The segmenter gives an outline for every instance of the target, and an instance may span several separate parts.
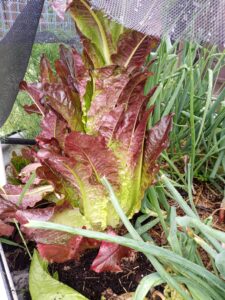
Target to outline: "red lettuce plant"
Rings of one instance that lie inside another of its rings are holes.
[[[100,179],[104,176],[109,180],[120,202],[121,207],[129,218],[139,211],[145,190],[152,184],[159,167],[155,162],[160,154],[168,145],[168,137],[171,127],[171,115],[166,116],[150,130],[145,129],[154,107],[148,107],[148,102],[155,89],[148,95],[144,95],[144,86],[147,79],[151,75],[144,63],[150,50],[157,45],[157,40],[134,31],[126,30],[121,26],[104,18],[100,12],[93,11],[85,0],[71,2],[69,8],[74,19],[83,44],[83,53],[79,54],[74,48],[60,47],[60,57],[55,63],[55,71],[53,71],[46,57],[41,57],[40,70],[40,81],[33,84],[22,82],[21,89],[27,92],[35,103],[24,108],[30,113],[38,113],[42,115],[41,133],[36,137],[37,147],[25,153],[23,157],[15,156],[12,161],[10,177],[14,184],[8,184],[1,190],[0,215],[2,220],[0,224],[0,234],[11,234],[12,228],[8,224],[14,216],[21,225],[21,229],[28,239],[34,240],[38,243],[37,247],[41,255],[51,261],[61,262],[78,257],[87,248],[100,246],[99,242],[79,237],[72,237],[66,233],[29,229],[23,226],[29,219],[49,220],[56,223],[105,231],[108,227],[115,228],[121,224],[112,205],[108,194]],[[102,243],[99,254],[91,267],[98,272],[104,270],[120,271],[120,266],[116,262],[123,256],[129,254],[129,250],[106,243]],[[36,176],[31,185],[29,179],[35,172]],[[21,159],[25,159],[26,164],[17,165]],[[107,247],[111,248],[107,256],[105,251]]]

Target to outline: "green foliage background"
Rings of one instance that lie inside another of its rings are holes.
[[[0,129],[0,137],[3,137],[17,131],[23,131],[25,136],[29,138],[35,137],[38,133],[40,128],[39,123],[40,125],[40,119],[36,114],[28,115],[23,109],[24,104],[31,104],[32,100],[24,92],[19,92],[11,113],[6,122]],[[44,52],[47,57],[52,65],[56,58],[57,60],[58,54],[58,44],[34,44],[32,51],[31,57],[29,63],[25,77],[25,80],[29,82],[33,82],[37,81],[39,74],[39,65],[41,56]]]

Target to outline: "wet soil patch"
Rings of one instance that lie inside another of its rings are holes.
[[[155,271],[147,259],[143,254],[138,253],[136,258],[134,261],[126,260],[122,260],[122,266],[123,272],[118,273],[104,272],[99,274],[89,269],[93,261],[97,254],[98,250],[89,250],[81,257],[80,261],[73,261],[61,264],[52,264],[49,269],[52,274],[56,271],[58,272],[59,278],[60,281],[70,286],[91,300],[100,300],[103,293],[107,300],[111,298],[111,292],[114,294],[120,295],[127,292],[131,292],[135,291],[141,279],[148,274],[149,274]],[[109,293],[106,291],[110,289],[112,291]]]

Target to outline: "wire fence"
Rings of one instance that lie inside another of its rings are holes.
[[[38,34],[43,33],[47,33],[56,35],[58,37],[63,36],[68,38],[73,37],[74,33],[74,24],[72,20],[69,15],[66,15],[64,20],[60,19],[57,15],[52,8],[50,4],[51,0],[45,0],[45,2],[42,14],[39,25]],[[1,40],[9,30],[13,24],[17,17],[26,5],[29,0],[0,0],[0,38]]]

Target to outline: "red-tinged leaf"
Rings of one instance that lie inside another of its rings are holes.
[[[28,228],[24,226],[25,224],[29,222],[29,220],[44,221],[49,221],[52,217],[53,216],[55,211],[55,207],[47,207],[43,208],[39,208],[23,210],[18,210],[15,215],[16,220],[20,223],[21,227],[21,231],[25,234],[27,239],[38,242],[45,242],[49,240],[50,240],[50,242],[54,240],[58,241],[63,238],[63,236],[58,234],[58,232],[56,232],[48,230],[43,230]],[[51,241],[50,239],[51,236]]]
[[[47,58],[46,58],[44,54],[41,58],[40,67],[40,76],[42,84],[49,83],[53,83],[57,82],[57,80],[52,71],[51,66]]]
[[[55,66],[57,73],[61,79],[62,83],[67,86],[71,88],[72,90],[75,89],[75,77],[74,58],[71,49],[64,46],[65,45],[60,45],[59,51],[60,53],[60,59],[56,60],[55,65]]]
[[[83,46],[83,59],[85,63],[86,66],[90,69],[98,68],[105,65],[104,59],[103,58],[101,54],[95,46],[96,45],[92,44],[90,40],[84,37],[77,27],[77,30],[79,34],[81,42]]]
[[[38,140],[38,145],[40,149],[50,151],[53,153],[57,154],[61,154],[62,151],[60,146],[58,140],[57,140],[53,138],[54,139],[48,140],[42,140],[44,139]],[[63,145],[62,146],[63,148]]]
[[[129,217],[132,217],[134,213],[138,212],[140,208],[142,198],[145,190],[142,183],[143,163],[144,146],[146,131],[147,124],[149,116],[153,109],[153,107],[145,112],[143,116],[132,135],[130,144],[126,154],[127,156],[127,166],[128,166],[126,175],[124,179],[125,184],[122,185],[122,187],[125,191],[126,198],[121,200],[126,203],[122,204],[125,206],[126,212]],[[145,186],[146,189],[149,186],[151,182],[148,182],[148,186]],[[124,195],[124,191],[120,194]]]
[[[0,191],[0,194],[2,198],[16,205],[18,205],[22,208],[25,209],[28,207],[34,207],[36,203],[40,202],[44,197],[46,195],[53,192],[55,190],[54,189],[51,185],[47,185],[34,188],[31,188],[27,191],[22,199],[21,203],[19,204],[20,199],[20,195],[22,194],[24,187],[25,186],[18,185],[20,186],[15,186],[10,184],[6,184]]]
[[[118,141],[122,144],[124,148],[129,147],[131,142],[131,138],[135,130],[139,123],[142,119],[148,102],[150,97],[154,94],[156,88],[154,88],[150,91],[148,95],[144,96],[144,88],[146,81],[148,73],[144,74],[138,73],[138,75],[132,79],[130,81],[125,88],[119,100],[119,102],[123,103],[127,106],[127,110],[125,110],[118,121],[116,129],[112,137]],[[138,82],[138,76],[140,80]],[[129,84],[132,83],[132,85]]]
[[[100,90],[104,88],[104,80],[108,79],[115,75],[117,75],[121,72],[117,72],[120,70],[122,73],[122,69],[119,68],[115,65],[109,65],[111,66],[107,66],[100,68],[98,68],[94,70],[94,74],[96,78],[96,88]]]
[[[130,80],[119,97],[118,102],[116,107],[108,113],[103,116],[100,124],[99,132],[109,141],[113,139],[113,138],[121,142],[125,147],[129,146],[130,140],[131,135],[137,124],[142,117],[146,105],[143,105],[147,100],[155,92],[156,88],[152,89],[152,91],[145,97],[143,93],[146,80],[148,73],[138,73],[135,77]]]
[[[75,90],[74,79],[67,67],[65,63],[61,60],[60,59],[55,61],[55,67],[57,74],[60,78],[63,84],[64,85],[72,89],[73,90]]]
[[[44,96],[43,88],[41,83],[33,84],[28,84],[27,82],[23,81],[20,84],[20,90],[25,91],[27,92],[34,102],[35,104],[38,108],[41,114],[44,116],[45,112],[45,108],[44,107],[41,103]]]
[[[59,224],[75,227],[79,227],[81,228],[85,226],[90,227],[89,223],[81,213],[80,214],[79,208],[75,208],[71,206],[68,202],[64,202],[60,205],[50,206],[43,208],[39,208],[23,210],[18,210],[16,214],[16,218],[21,225],[21,229],[28,239],[34,241],[38,243],[47,244],[53,244],[66,245],[72,236],[73,235],[55,230],[43,230],[28,228],[24,225],[30,221],[28,220],[44,221],[48,221]]]
[[[8,201],[7,201],[0,197],[0,219],[4,221],[8,221],[12,220],[15,216],[15,215],[17,208],[15,205]]]
[[[62,45],[60,45],[60,59],[56,61],[55,65],[56,69],[57,72],[61,79],[64,84],[69,86],[73,91],[74,87],[75,89],[79,94],[82,100],[86,92],[86,88],[87,84],[91,79],[88,70],[83,62],[81,55],[79,54],[75,48],[73,48],[69,49]]]
[[[26,148],[22,148],[21,153],[23,158],[27,160],[27,161],[31,163],[35,161],[36,156],[36,152],[33,147],[24,147]]]
[[[164,117],[152,128],[151,128],[147,134],[145,146],[145,150],[144,157],[145,163],[150,165],[155,162],[163,150],[165,150],[169,145],[169,134],[172,128],[172,118],[173,116],[171,114]]]
[[[142,117],[143,113],[144,109],[145,110],[148,99],[148,97],[144,96],[139,96],[139,97],[138,101],[133,102],[123,114],[122,114],[118,123],[116,131],[114,132],[113,139],[114,139],[119,142],[124,149],[126,149],[130,146],[132,137]]]
[[[78,206],[85,217],[92,225],[94,224],[96,229],[100,228],[105,229],[107,220],[107,210],[109,205],[109,201],[107,193],[105,189],[101,184],[97,183],[95,178],[93,178],[92,173],[92,166],[81,163],[70,157],[55,154],[50,151],[42,150],[38,152],[38,157],[43,165],[47,167],[57,175],[59,176],[60,183],[63,187],[57,186],[55,192],[59,193],[63,193],[65,195],[65,199],[71,202],[72,195],[75,199],[75,206]],[[112,224],[110,221],[110,225]]]
[[[55,207],[51,206],[52,207],[40,208],[36,208],[24,210],[17,210],[16,214],[16,218],[18,222],[22,225],[23,225],[29,222],[29,220],[44,221],[49,221],[53,215],[55,211]],[[27,230],[31,230],[33,231],[35,229],[29,228],[27,228]]]
[[[62,119],[58,118],[58,117],[53,111],[49,111],[45,116],[42,121],[41,124],[41,132],[37,137],[36,139],[39,143],[39,145],[42,145],[41,141],[45,142],[44,143],[44,144],[48,141],[52,141],[52,139],[54,139],[58,142],[54,143],[57,149],[59,144],[60,145],[62,149],[64,147],[64,143],[67,132],[67,126],[66,122]],[[51,143],[52,144],[55,142]]]
[[[130,72],[137,68],[142,67],[147,57],[152,49],[156,48],[159,42],[159,40],[155,38],[148,36],[136,31],[126,31],[120,38],[118,44],[118,48],[117,53],[111,56],[113,63],[124,67],[129,69]]]
[[[112,67],[105,68],[98,72],[96,72],[96,87],[95,85],[96,91],[96,95],[93,99],[89,110],[87,115],[88,117],[87,127],[90,132],[96,133],[101,125],[102,117],[114,109],[117,103],[118,99],[127,83],[129,80],[129,75],[126,73],[121,73],[117,74],[117,72],[114,66],[110,66]],[[114,72],[111,76],[109,72]]]
[[[163,150],[167,148],[169,144],[169,134],[171,130],[172,126],[172,114],[164,117],[152,128],[150,130],[147,134],[144,151],[144,155],[142,175],[142,185],[141,190],[143,191],[151,185],[154,181],[155,176],[159,169],[159,167],[156,162],[157,158],[159,157]]]
[[[56,114],[51,111],[49,111],[43,119],[41,123],[41,132],[37,138],[37,140],[41,139],[46,140],[51,140],[51,139],[56,137],[55,134],[55,129],[57,122],[57,118]]]
[[[65,86],[62,84],[55,84],[47,85],[46,83],[45,88],[45,92],[48,100],[48,104],[60,115],[62,119],[66,120],[71,130],[74,130],[83,131],[82,115],[80,99],[78,93],[74,91],[67,86]]]
[[[42,115],[39,109],[36,104],[31,104],[33,105],[24,105],[23,107],[25,111],[29,114],[35,113],[36,114]]]
[[[38,157],[44,166],[50,169],[58,177],[61,182],[56,182],[57,186],[55,190],[56,193],[62,193],[65,195],[65,199],[71,202],[74,198],[75,206],[78,206],[85,217],[96,229],[104,229],[107,225],[107,220],[113,220],[109,222],[110,225],[115,224],[115,218],[117,221],[117,217],[111,218],[107,214],[107,210],[109,206],[109,202],[108,195],[104,187],[96,182],[96,179],[91,176],[93,172],[91,166],[75,161],[73,158],[55,154],[51,152],[42,150],[38,152]],[[48,173],[46,177],[48,180]]]
[[[36,171],[40,166],[41,168],[41,164],[39,163],[32,163],[28,165],[22,169],[19,175],[20,179],[22,183],[26,183],[29,179],[31,175],[35,170],[36,173]],[[36,177],[33,183],[35,185],[40,184],[40,179]]]
[[[46,166],[51,168],[54,172],[58,172],[64,179],[70,182],[73,186],[79,190],[80,186],[80,180],[84,180],[90,177],[92,173],[92,171],[91,166],[82,165],[78,163],[72,158],[68,158],[65,156],[59,155],[46,150],[40,150],[37,155],[41,162]]]
[[[118,122],[124,112],[124,105],[119,105],[121,106],[117,106],[116,108],[112,110],[108,113],[104,115],[103,116],[100,123],[99,133],[105,138],[107,142],[110,141],[116,130],[117,125],[118,127]]]
[[[140,157],[143,157],[144,145],[145,140],[146,130],[147,125],[149,116],[153,111],[154,107],[153,106],[145,112],[142,119],[138,125],[132,137],[129,149],[129,156],[130,154],[129,161],[129,165],[133,167],[131,168],[135,168],[138,162]],[[140,167],[142,168],[142,164]]]
[[[81,55],[79,54],[75,48],[72,49],[73,61],[74,61],[75,77],[76,89],[77,89],[80,95],[81,99],[83,98],[86,92],[87,84],[91,79],[88,70],[83,62]]]
[[[220,210],[219,215],[219,221],[221,224],[225,223],[225,213],[224,209],[222,210]]]
[[[153,89],[145,98],[144,93],[144,86],[148,77],[151,73],[147,72],[138,72],[135,76],[130,79],[127,84],[124,88],[117,102],[117,106],[107,114],[103,115],[100,124],[99,132],[109,141],[113,138],[121,142],[121,140],[125,148],[129,146],[131,136],[137,124],[142,117],[146,105],[143,105],[147,100],[154,93],[155,89]],[[125,140],[122,138],[125,137]]]
[[[129,103],[130,105],[136,102],[137,102],[137,100],[143,93],[144,95],[144,88],[145,84],[143,84],[147,81],[144,81],[142,82],[136,86],[131,94],[129,99]],[[151,98],[152,96],[155,92],[157,88],[157,86],[155,86],[155,88],[154,86],[146,96],[147,97],[145,98],[149,100],[150,96]]]
[[[52,6],[54,10],[61,19],[64,19],[65,13],[73,1],[74,0],[53,0],[52,5]]]
[[[45,165],[44,160],[42,160],[42,164],[43,163],[36,171],[36,175],[38,179],[46,183],[48,183],[54,186],[54,188],[56,191],[57,192],[59,191],[62,185],[61,184],[62,179],[60,178],[60,174],[61,173],[57,172],[54,173],[52,169]]]
[[[62,198],[69,202],[72,205],[77,207],[79,203],[78,200],[79,198],[75,190],[74,191],[74,186],[68,181],[66,181],[62,174],[56,170],[54,170],[48,166],[49,165],[44,163],[41,167],[37,169],[36,174],[37,178],[43,183],[47,184],[51,184],[54,188],[55,194],[56,195],[55,200],[60,202],[61,198]]]
[[[102,115],[107,112],[114,108],[117,103],[117,101],[123,90],[129,80],[128,73],[117,73],[115,68],[116,67],[113,66],[99,70],[96,74],[95,83],[95,87],[97,95],[92,101],[92,103],[88,115],[90,118],[96,114],[100,114]]]
[[[55,262],[56,263],[62,263],[72,259],[79,260],[81,254],[87,249],[98,248],[100,244],[100,242],[95,240],[86,238],[81,236],[73,236],[65,245],[49,244],[51,245],[45,244],[38,244],[37,247],[39,252],[41,256],[51,263]]]
[[[124,258],[128,258],[132,256],[133,252],[131,249],[117,244],[104,241],[101,244],[97,257],[96,257],[91,266],[91,270],[92,270],[98,273],[103,272],[120,272],[122,271],[121,266],[121,260]],[[116,234],[111,230],[108,234],[116,236]]]
[[[117,103],[118,105],[122,104],[132,103],[133,101],[129,99],[131,98],[132,95],[132,99],[136,100],[137,98],[144,95],[144,87],[146,83],[147,78],[153,74],[149,72],[140,72],[140,71],[131,77],[121,94],[119,98]]]
[[[220,206],[219,217],[219,222],[221,223],[225,223],[225,199],[223,199]]]
[[[60,244],[65,243],[68,241],[71,236],[71,235],[66,233],[53,230],[47,230],[27,228],[25,225],[27,223],[31,220],[42,221],[51,221],[51,220],[56,212],[61,208],[64,208],[68,207],[63,205],[63,206],[58,208],[57,206],[53,207],[52,206],[43,208],[38,208],[26,210],[18,210],[15,215],[16,220],[21,224],[20,228],[22,232],[26,237],[29,240],[35,241],[37,243],[56,243]]]
[[[78,33],[82,38],[85,37],[85,43],[83,43],[84,49],[86,53],[92,62],[95,68],[97,68],[112,64],[111,59],[111,54],[116,53],[118,40],[120,36],[124,30],[123,26],[105,17],[101,11],[97,10],[93,10],[90,5],[90,1],[84,0],[75,0],[70,7],[70,12],[76,24],[76,28],[78,29]]]
[[[54,173],[57,172],[62,176],[72,183],[76,188],[77,184],[73,175],[72,176],[72,171],[76,163],[73,159],[70,160],[66,157],[63,156],[59,154],[53,153],[51,151],[45,150],[39,150],[37,154],[38,159],[40,160],[43,165],[51,170],[53,170]],[[46,178],[47,180],[48,176],[47,174]],[[50,181],[52,177],[51,175],[50,179]],[[53,177],[54,181],[55,177]]]
[[[62,263],[72,259],[74,259],[74,252],[71,248],[70,249],[68,244],[64,245],[60,244],[37,244],[37,248],[39,253],[41,257],[48,261],[50,263]]]
[[[14,227],[7,223],[11,223],[15,217],[16,211],[16,206],[0,197],[0,237],[3,236],[11,236],[14,230]]]
[[[5,223],[1,220],[0,221],[0,237],[3,236],[11,236],[14,231],[14,227],[10,225]]]
[[[101,177],[106,176],[110,182],[115,184],[118,183],[118,169],[117,162],[116,158],[111,150],[107,146],[104,138],[99,136],[98,137],[85,134],[77,132],[72,132],[67,136],[65,146],[65,153],[70,157],[74,158],[78,162],[91,167],[94,175],[96,176],[96,180],[99,181]]]

